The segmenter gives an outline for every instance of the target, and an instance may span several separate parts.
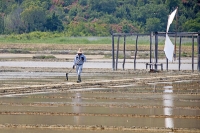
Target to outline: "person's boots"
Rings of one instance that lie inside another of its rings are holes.
[[[78,77],[77,83],[80,83],[81,82],[81,78],[79,74]]]

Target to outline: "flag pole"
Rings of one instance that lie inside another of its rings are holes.
[[[175,39],[174,52],[174,61],[176,61],[176,43],[177,33],[177,29],[178,25],[177,27],[178,23],[178,16],[177,18],[178,12],[178,7],[176,7],[177,11],[176,12],[176,20],[175,33]]]
[[[166,69],[168,72],[168,61],[169,63],[167,56],[166,58]],[[166,35],[164,36],[166,36],[168,32],[168,27],[166,30]],[[169,19],[169,14],[168,16],[168,21]]]

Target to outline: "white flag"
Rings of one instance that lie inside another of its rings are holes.
[[[167,29],[166,33],[168,33],[169,28],[171,23],[172,23],[177,11],[177,8],[169,15],[168,20]]]
[[[168,35],[166,33],[165,46],[164,48],[165,54],[168,60],[172,62],[173,60],[174,46],[170,39]]]

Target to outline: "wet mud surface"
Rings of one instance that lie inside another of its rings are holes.
[[[200,132],[200,76],[199,72],[183,71],[160,71],[156,73],[150,73],[149,70],[124,70],[112,71],[111,69],[89,68],[85,68],[82,75],[82,83],[76,83],[77,77],[74,72],[69,74],[69,81],[66,81],[65,73],[71,68],[32,67],[0,67],[0,130],[5,133],[16,133],[27,132],[31,133],[35,132],[40,133],[62,133],[66,132],[81,133],[88,133],[92,132],[99,133],[117,133],[122,131],[126,133],[135,132],[147,133],[148,132]]]

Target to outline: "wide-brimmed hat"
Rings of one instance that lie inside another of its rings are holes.
[[[83,53],[82,52],[81,48],[78,48],[80,49],[76,52],[79,54]]]

